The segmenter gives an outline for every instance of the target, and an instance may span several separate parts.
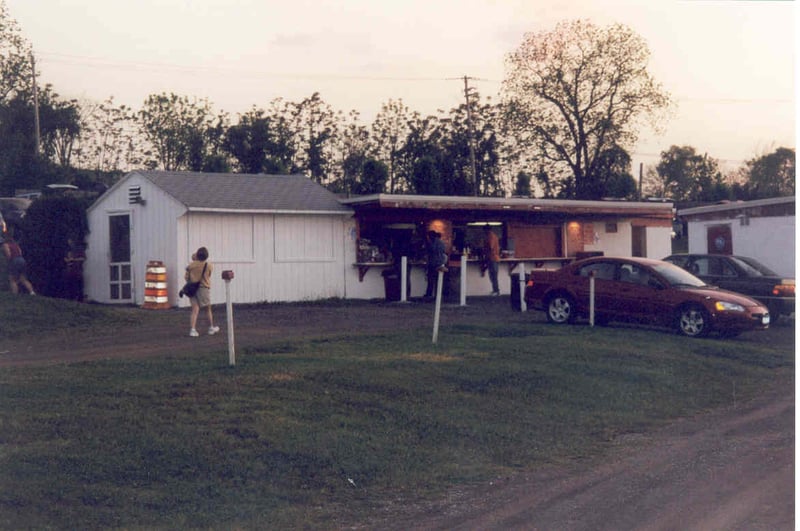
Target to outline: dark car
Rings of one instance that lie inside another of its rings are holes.
[[[753,258],[739,256],[708,254],[675,254],[664,258],[664,260],[682,267],[708,284],[747,295],[765,304],[769,310],[772,324],[776,323],[781,315],[789,315],[795,312],[795,279],[780,276]]]
[[[714,331],[725,337],[732,337],[744,331],[768,328],[770,320],[769,311],[763,304],[749,297],[708,285],[678,266],[664,261],[641,258],[598,257],[577,261],[556,271],[532,270],[525,291],[525,299],[529,307],[545,311],[549,321],[553,323],[569,323],[580,317],[590,317],[590,277],[594,276],[595,322],[602,324],[612,321],[643,322],[675,328],[679,333],[691,337],[702,337]]]

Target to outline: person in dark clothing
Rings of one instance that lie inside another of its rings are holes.
[[[26,262],[22,254],[22,250],[10,233],[5,233],[2,248],[4,254],[8,261],[8,274],[9,284],[11,292],[15,294],[19,293],[19,284],[23,285],[30,295],[36,295],[32,285],[26,276]]]
[[[426,298],[434,297],[438,275],[439,270],[446,266],[447,258],[444,245],[439,234],[434,231],[428,231],[427,235],[428,239],[427,248],[427,285],[425,295]]]
[[[84,298],[83,291],[83,267],[86,257],[83,246],[76,244],[72,239],[68,240],[69,245],[69,249],[64,259],[65,264],[64,277],[64,294],[67,299],[82,302]]]

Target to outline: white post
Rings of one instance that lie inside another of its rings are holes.
[[[467,261],[468,257],[466,254],[462,254],[460,263],[461,267],[460,274],[460,306],[466,306],[466,297],[467,275]]]
[[[433,332],[432,343],[436,344],[438,340],[438,335],[439,321],[441,306],[442,291],[443,277],[443,270],[440,268],[438,272],[438,276],[436,292],[435,310]]]
[[[525,300],[525,288],[526,284],[525,277],[525,266],[524,262],[520,262],[519,265],[520,269],[519,280],[520,312],[526,312],[527,308]]]
[[[230,279],[225,279],[226,291],[226,305],[227,327],[228,345],[229,363],[230,367],[235,365],[234,327],[233,320],[233,316],[232,303],[230,293]]]
[[[400,271],[401,279],[401,289],[400,302],[407,302],[407,285],[408,280],[407,275],[407,257],[402,255],[401,260],[401,273]]]
[[[590,326],[594,327],[595,317],[595,278],[594,271],[591,271],[589,277],[589,316]]]

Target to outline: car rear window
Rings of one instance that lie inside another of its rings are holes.
[[[730,259],[745,271],[748,276],[778,276],[777,274],[762,264],[752,259],[741,257],[731,257]]]

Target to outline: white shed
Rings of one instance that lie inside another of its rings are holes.
[[[752,257],[763,263],[780,275],[795,277],[795,197],[780,197],[750,201],[740,201],[678,210],[678,216],[687,223],[688,235],[688,252],[693,253],[708,253],[731,254]]]
[[[237,302],[294,301],[346,296],[344,271],[350,266],[353,257],[345,256],[346,239],[352,232],[352,210],[339,202],[334,194],[302,175],[225,174],[186,172],[136,171],[124,176],[88,209],[89,235],[84,273],[86,294],[90,301],[143,305],[145,293],[145,278],[149,262],[160,261],[166,266],[169,304],[187,306],[187,299],[178,297],[185,269],[195,249],[206,246],[215,269],[212,287],[212,304],[225,302],[225,292],[220,275],[223,270],[234,270],[235,278],[231,283],[232,298]]]

